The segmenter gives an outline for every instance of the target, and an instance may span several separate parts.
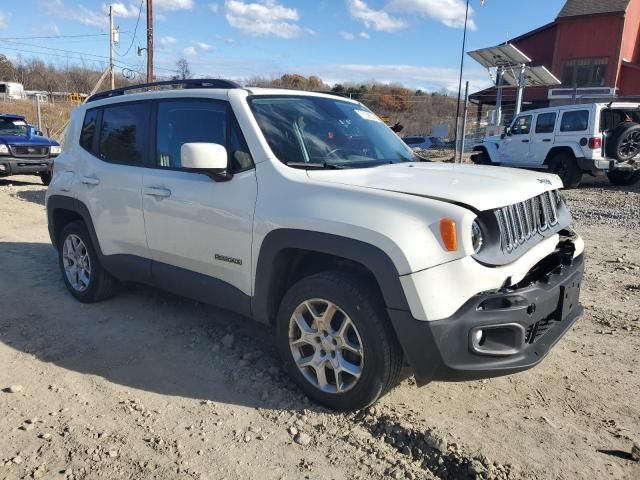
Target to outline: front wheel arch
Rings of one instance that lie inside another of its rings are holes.
[[[304,259],[312,257],[327,260],[323,267],[306,273],[312,274],[322,270],[327,270],[339,265],[341,269],[367,276],[374,280],[386,307],[399,310],[409,310],[409,305],[400,282],[400,277],[397,269],[390,257],[384,251],[373,245],[345,237],[325,233],[292,229],[279,229],[269,233],[262,242],[254,276],[254,292],[252,300],[252,313],[254,318],[263,323],[274,324],[279,304],[287,289],[296,279],[296,268],[305,266]]]

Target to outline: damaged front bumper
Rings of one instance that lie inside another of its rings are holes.
[[[476,295],[470,299],[449,318],[435,321],[417,321],[409,311],[389,310],[389,314],[407,359],[413,370],[419,384],[431,381],[464,381],[506,375],[526,370],[533,367],[542,361],[551,349],[579,318],[583,311],[579,298],[584,266],[584,258],[582,254],[575,256],[572,242],[560,242],[555,251],[540,262],[516,285]]]

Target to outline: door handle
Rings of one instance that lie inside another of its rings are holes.
[[[145,187],[143,191],[145,195],[153,196],[155,197],[166,198],[171,196],[171,191],[168,189],[161,187]]]
[[[528,143],[531,141],[529,140],[522,140],[523,143]]]
[[[88,185],[97,185],[101,182],[98,178],[90,176],[82,176],[81,179],[81,183]]]
[[[546,143],[549,143],[553,140],[549,139],[543,139],[542,141]]]

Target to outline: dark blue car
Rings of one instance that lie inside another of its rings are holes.
[[[0,113],[0,178],[12,175],[36,175],[40,176],[44,184],[48,185],[51,179],[53,160],[62,151],[59,143],[43,136],[33,126],[28,124],[23,116],[17,115]]]

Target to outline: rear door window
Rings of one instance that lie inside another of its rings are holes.
[[[147,161],[147,155],[149,143],[150,103],[132,103],[130,104],[120,104],[104,108],[101,122],[99,146],[98,151],[99,157],[105,161],[133,165],[145,165]]]
[[[539,114],[537,118],[536,123],[535,134],[544,134],[553,133],[555,129],[556,118],[557,116],[555,112]]]
[[[589,122],[589,110],[579,110],[577,111],[571,111],[565,112],[562,116],[560,131],[563,132],[579,132],[587,130]]]

